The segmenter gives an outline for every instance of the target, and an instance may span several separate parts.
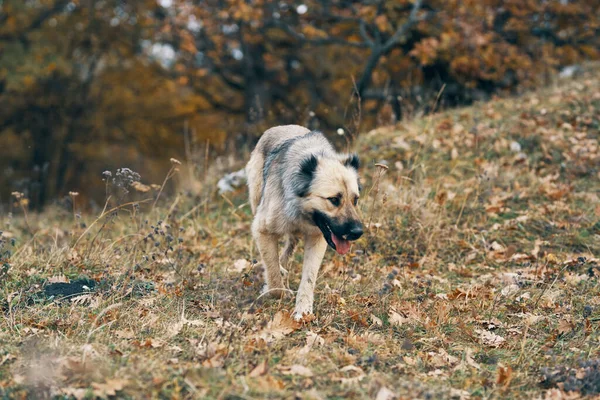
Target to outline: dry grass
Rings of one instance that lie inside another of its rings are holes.
[[[600,251],[599,152],[600,79],[596,73],[539,92],[462,109],[363,134],[356,145],[363,160],[366,190],[362,204],[364,220],[371,222],[369,231],[344,258],[328,252],[317,287],[314,320],[301,326],[292,322],[285,313],[294,307],[291,296],[280,301],[258,297],[263,284],[249,232],[251,218],[243,190],[226,199],[214,196],[209,202],[183,192],[171,200],[164,198],[151,210],[152,202],[125,205],[98,218],[91,215],[73,216],[73,210],[50,209],[42,215],[2,217],[0,305],[4,317],[0,322],[0,394],[5,398],[62,396],[140,398],[378,398],[575,398],[580,395],[597,395],[600,305],[597,258]],[[93,290],[61,300],[47,296],[53,282],[81,280]],[[289,276],[290,289],[298,288],[301,251]],[[385,160],[389,170],[374,165]]]

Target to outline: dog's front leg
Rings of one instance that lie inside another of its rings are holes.
[[[278,245],[278,236],[259,232],[255,232],[256,243],[262,258],[265,270],[265,276],[266,284],[265,291],[276,297],[282,297],[286,291],[283,282],[279,264]]]
[[[302,319],[303,314],[312,315],[314,298],[314,290],[319,270],[321,264],[327,247],[327,243],[321,235],[315,236],[307,236],[305,238],[305,251],[303,264],[301,281],[296,298],[296,304],[293,316],[297,320]]]

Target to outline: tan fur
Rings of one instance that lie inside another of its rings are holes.
[[[319,210],[332,217],[347,219],[360,219],[354,205],[354,198],[359,196],[359,191],[356,174],[338,162],[331,160],[322,160],[317,169],[316,176],[313,182],[313,189],[311,193],[303,203],[303,209],[307,211]],[[342,203],[341,207],[336,207],[332,205],[328,198],[337,196],[340,192],[342,195]]]
[[[247,177],[249,189],[249,198],[253,214],[256,214],[256,210],[260,202],[263,183],[263,168],[265,160],[264,156],[266,149],[274,147],[284,141],[293,137],[300,136],[311,132],[303,127],[295,125],[288,125],[286,126],[279,126],[271,128],[265,131],[252,153],[246,168]]]
[[[252,233],[262,258],[265,269],[266,290],[274,296],[281,297],[287,290],[284,285],[281,273],[285,273],[299,237],[304,239],[305,252],[302,270],[302,277],[296,298],[295,318],[300,319],[305,314],[311,314],[313,310],[314,290],[318,273],[327,245],[322,232],[308,216],[317,211],[342,221],[360,220],[353,202],[359,193],[357,171],[343,164],[347,155],[339,155],[322,136],[309,135],[310,131],[303,127],[295,125],[273,127],[264,133],[257,144],[246,167],[249,192],[249,199],[254,218],[252,225]],[[310,191],[305,197],[293,194],[291,183],[301,169],[301,161],[312,155],[319,156],[318,164],[314,172]],[[327,198],[341,196],[341,205],[335,208]],[[280,256],[278,240],[282,238],[287,239],[283,251]],[[285,163],[273,155],[286,153]],[[288,143],[300,143],[295,146]],[[267,181],[263,181],[266,173]]]

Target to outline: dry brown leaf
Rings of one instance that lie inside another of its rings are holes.
[[[492,332],[485,330],[479,329],[475,329],[475,331],[479,336],[480,342],[490,347],[498,348],[505,342],[505,338],[502,337]]]
[[[465,400],[470,399],[470,394],[468,391],[454,388],[450,388],[450,397],[454,399]]]
[[[416,366],[417,364],[417,360],[415,360],[415,358],[407,356],[403,356],[402,359],[404,363],[410,366]]]
[[[5,363],[11,360],[13,360],[17,358],[13,355],[9,353],[8,352],[0,361],[0,366],[1,366]]]
[[[48,278],[47,282],[50,283],[69,283],[70,281],[64,274],[61,274]]]
[[[262,390],[269,391],[275,391],[273,390],[280,391],[285,387],[285,383],[281,380],[276,378],[271,375],[266,375],[255,378],[257,384]]]
[[[114,396],[126,386],[128,382],[127,380],[116,378],[118,379],[107,379],[105,383],[92,383],[93,391],[95,396],[101,397]]]
[[[69,387],[61,389],[61,391],[64,395],[69,397],[73,397],[77,400],[83,400],[86,396],[87,392],[87,388],[76,388]]]
[[[266,374],[268,370],[267,362],[265,359],[264,361],[260,363],[255,367],[253,369],[249,374],[250,377],[255,377],[262,376]]]
[[[396,394],[385,386],[382,386],[379,390],[376,396],[376,400],[393,400],[396,396]]]
[[[575,324],[569,319],[571,318],[564,318],[559,322],[558,329],[559,334],[569,333],[570,332],[575,328]]]
[[[325,341],[321,336],[314,332],[310,331],[307,331],[306,345],[298,351],[299,355],[303,356],[309,353],[310,351],[315,345],[319,346],[323,345]]]
[[[520,286],[515,284],[510,284],[512,285],[508,285],[502,288],[501,293],[502,296],[506,297],[510,297],[520,291]]]
[[[308,368],[304,366],[297,364],[293,364],[295,365],[287,366],[282,366],[277,368],[284,374],[287,375],[294,375],[306,377],[311,377],[314,375],[312,371]]]
[[[353,385],[358,384],[364,379],[366,375],[363,370],[359,367],[353,365],[349,365],[340,369],[341,372],[346,373],[351,376],[347,377],[336,378],[341,382],[343,386],[346,385]]]
[[[133,339],[135,336],[133,331],[129,329],[124,329],[126,330],[119,330],[115,331],[115,334],[117,338],[122,339]]]
[[[466,363],[468,365],[476,369],[481,369],[481,367],[477,362],[476,363],[472,357],[473,351],[471,348],[467,348],[466,350],[465,348],[465,356],[464,360]]]
[[[374,315],[372,314],[370,315],[372,322],[373,320],[373,324],[379,327],[381,327],[383,324],[382,320]]]
[[[573,400],[581,398],[581,395],[577,392],[565,392],[561,390],[556,388],[552,388],[547,391],[544,400]]]
[[[244,271],[250,267],[250,264],[248,260],[243,259],[239,259],[235,261],[233,265],[233,271],[240,273]]]
[[[288,334],[298,329],[301,324],[290,317],[289,313],[285,313],[279,310],[275,315],[272,321],[270,321],[266,327],[257,335],[257,338],[263,339],[267,344],[284,337]]]
[[[151,190],[151,187],[140,182],[134,182],[131,185],[132,188],[139,192],[145,193]]]
[[[224,355],[220,353],[219,353],[217,354],[216,354],[212,357],[203,361],[202,366],[206,368],[219,368],[223,367],[224,363]]]
[[[499,366],[498,370],[498,374],[496,382],[496,384],[503,386],[504,388],[508,387],[512,379],[512,368],[509,366],[503,367],[505,366]]]
[[[400,326],[409,322],[409,318],[405,317],[398,313],[392,310],[390,310],[389,315],[389,321],[392,325],[399,326]]]

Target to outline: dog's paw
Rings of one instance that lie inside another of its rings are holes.
[[[296,322],[299,322],[303,320],[305,314],[304,314],[300,312],[293,312],[292,317]]]
[[[311,313],[303,313],[295,312],[292,314],[292,318],[297,322],[309,323],[317,318]]]
[[[312,306],[311,306],[307,304],[297,304],[292,314],[292,317],[297,321],[302,321],[308,319],[306,318],[311,319],[312,315]]]

